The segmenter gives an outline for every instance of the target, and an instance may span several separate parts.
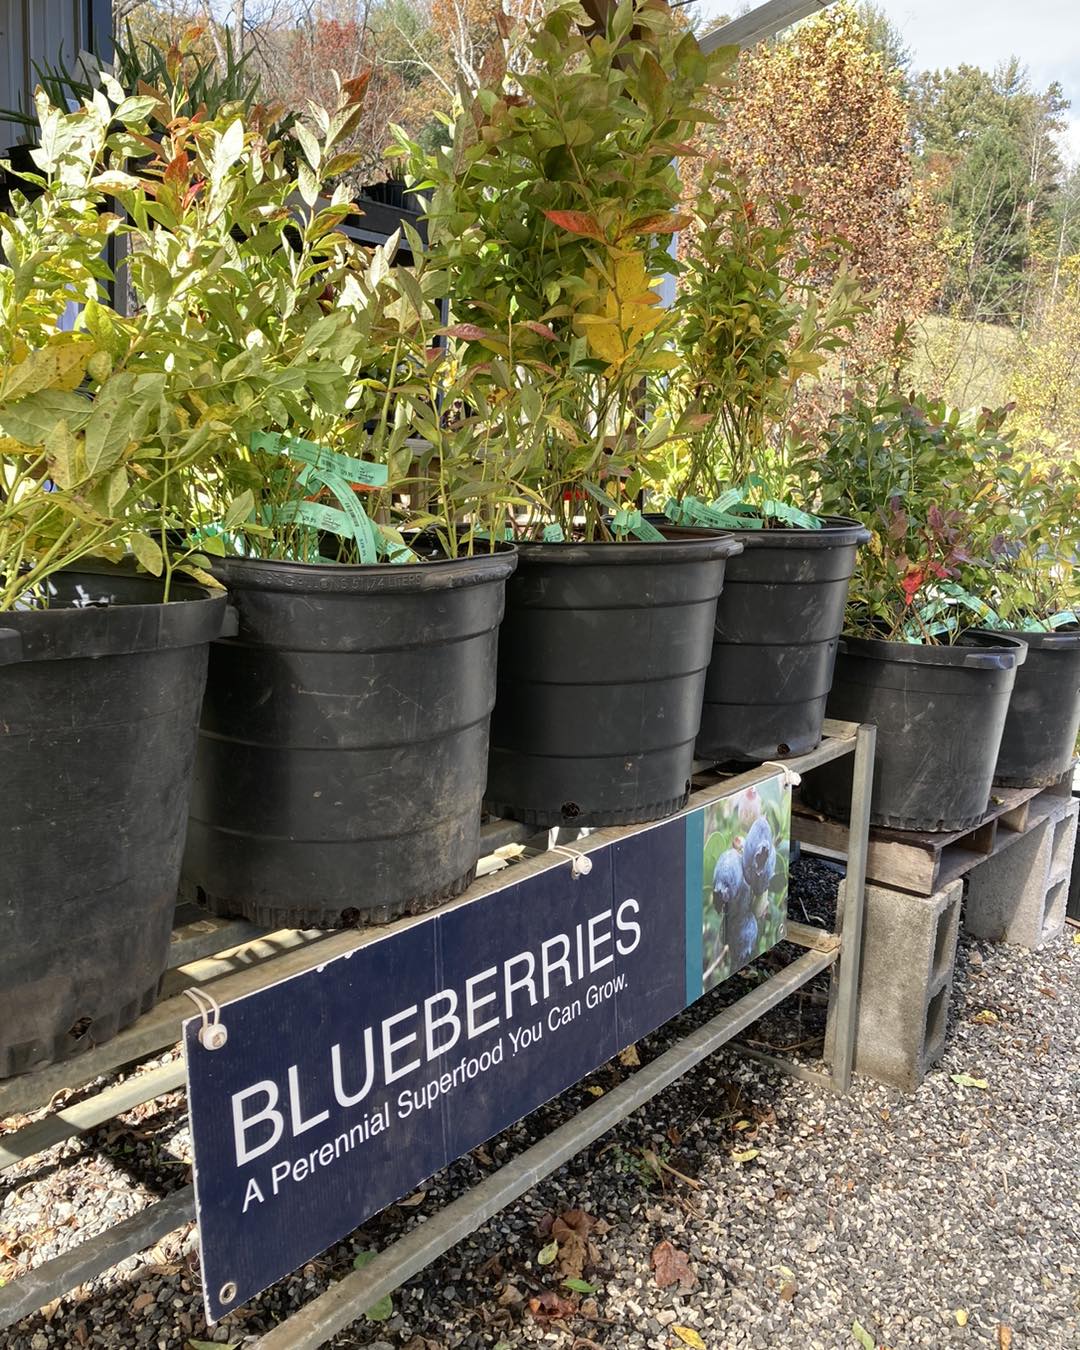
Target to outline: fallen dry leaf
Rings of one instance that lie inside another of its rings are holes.
[[[551,1236],[558,1244],[559,1270],[566,1279],[581,1279],[587,1266],[597,1264],[601,1255],[589,1236],[596,1227],[597,1221],[583,1210],[573,1209],[564,1212],[555,1219],[551,1228]]]
[[[669,1240],[662,1240],[652,1251],[650,1261],[657,1287],[662,1290],[677,1284],[684,1290],[691,1290],[697,1284],[697,1276],[690,1264],[688,1254],[675,1247]]]
[[[501,1292],[497,1301],[499,1306],[504,1307],[513,1306],[517,1306],[523,1303],[524,1297],[522,1293],[512,1284],[507,1284]]]
[[[795,1282],[791,1280],[787,1280],[782,1285],[779,1292],[779,1296],[782,1301],[790,1302],[795,1298],[798,1288]]]
[[[155,1304],[156,1301],[154,1293],[146,1292],[134,1298],[130,1306],[132,1312],[139,1312]]]
[[[707,1350],[706,1344],[698,1333],[692,1328],[676,1324],[672,1324],[671,1330],[682,1342],[693,1350]]]
[[[619,1063],[625,1067],[639,1067],[641,1062],[637,1048],[635,1044],[631,1044],[619,1053],[618,1057]]]
[[[545,1291],[538,1296],[529,1300],[528,1307],[533,1316],[540,1320],[569,1317],[576,1313],[576,1305],[572,1300],[564,1298],[553,1291]]]
[[[1007,1324],[998,1324],[997,1329],[997,1338],[999,1350],[1011,1350],[1013,1339],[1012,1329]]]
[[[968,1313],[966,1309],[962,1308],[957,1308],[954,1313],[955,1319],[958,1326],[963,1327],[967,1325],[968,1321]]]

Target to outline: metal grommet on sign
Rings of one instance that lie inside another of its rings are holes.
[[[220,1304],[225,1305],[235,1301],[237,1294],[237,1286],[235,1282],[229,1281],[221,1287],[219,1291],[218,1300]]]
[[[188,988],[183,991],[193,1002],[198,1009],[202,1020],[202,1024],[197,1034],[200,1043],[206,1050],[218,1050],[226,1044],[228,1037],[227,1027],[221,1022],[221,1010],[215,999],[204,990],[197,988]]]
[[[801,781],[801,775],[782,762],[770,761],[764,761],[761,767],[776,769],[784,774],[786,787],[796,787],[800,785]]]

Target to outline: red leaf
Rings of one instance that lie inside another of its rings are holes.
[[[684,228],[691,223],[691,218],[688,214],[662,212],[643,216],[632,220],[620,236],[649,233],[662,234],[673,233]]]
[[[539,336],[549,340],[557,340],[557,334],[548,325],[535,321],[524,321],[523,326]]]
[[[925,581],[925,573],[923,569],[918,567],[912,567],[901,580],[901,588],[905,597],[905,603],[910,606],[913,602],[916,594]]]
[[[547,210],[543,213],[553,223],[572,233],[606,242],[606,238],[599,224],[594,217],[587,213],[575,211],[553,211]]]
[[[468,340],[482,340],[491,338],[492,334],[479,326],[469,323],[458,323],[443,330],[447,336]]]

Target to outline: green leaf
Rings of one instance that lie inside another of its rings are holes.
[[[866,1350],[875,1350],[876,1344],[875,1338],[866,1330],[860,1322],[856,1320],[852,1325],[851,1329],[853,1338]]]
[[[539,1265],[544,1266],[552,1264],[557,1257],[559,1248],[558,1242],[553,1240],[542,1248],[538,1254],[537,1261]]]
[[[147,535],[142,533],[135,533],[129,537],[128,542],[132,552],[143,569],[155,576],[160,576],[164,566],[164,559],[159,545]]]
[[[380,1322],[387,1321],[393,1314],[392,1296],[388,1294],[381,1299],[371,1308],[366,1311],[364,1315],[367,1320],[373,1322]],[[374,1251],[363,1251],[356,1255],[353,1262],[354,1268],[358,1270],[362,1269],[374,1261],[378,1253]]]
[[[987,1080],[974,1077],[966,1073],[950,1075],[952,1081],[959,1086],[984,1090],[988,1089],[988,1082]]]
[[[231,501],[222,521],[222,528],[227,531],[235,529],[245,522],[254,510],[255,505],[254,492],[250,489],[246,489]]]
[[[86,423],[85,452],[88,473],[93,477],[110,468],[120,457],[129,441],[133,440],[145,425],[146,413],[137,402],[133,408],[135,396],[135,377],[125,373],[111,379],[102,386],[93,404],[91,413]]]
[[[143,123],[151,116],[160,101],[156,96],[133,95],[126,98],[115,110],[114,117],[116,121],[128,123]]]
[[[16,404],[0,408],[0,432],[28,446],[42,446],[59,421],[64,420],[72,432],[85,425],[93,407],[90,402],[75,392],[55,389],[44,389],[22,399]]]
[[[598,1287],[583,1279],[573,1278],[569,1278],[563,1281],[563,1287],[585,1294],[592,1294],[596,1293]]]

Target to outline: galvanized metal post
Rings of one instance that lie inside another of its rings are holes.
[[[841,938],[841,952],[834,977],[837,981],[837,993],[832,1080],[835,1090],[844,1095],[849,1090],[853,1063],[865,897],[867,858],[876,735],[876,726],[862,723],[857,732],[854,759],[846,880],[843,890],[843,906],[837,915],[837,929]]]
[[[768,2],[711,31],[700,40],[701,49],[707,53],[727,44],[748,47],[773,36],[778,32],[800,20],[825,8],[833,0],[768,0]]]

